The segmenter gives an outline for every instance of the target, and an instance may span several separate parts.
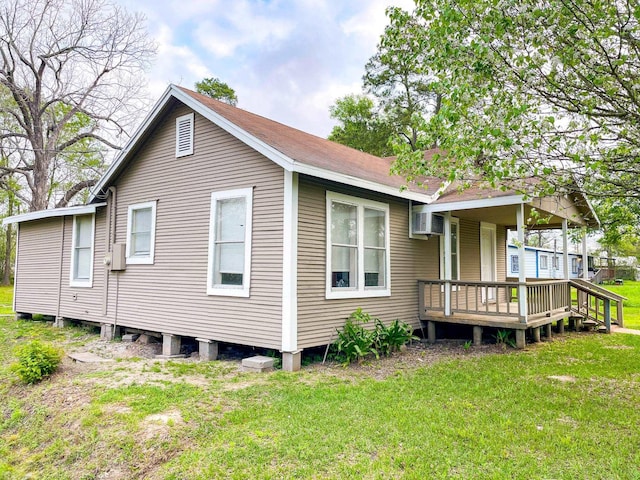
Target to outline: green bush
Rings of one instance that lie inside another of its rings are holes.
[[[360,362],[369,355],[374,355],[377,359],[381,355],[387,356],[396,351],[410,341],[418,338],[413,335],[411,326],[396,319],[389,326],[385,326],[381,320],[376,318],[358,308],[347,320],[342,330],[338,330],[338,338],[334,344],[338,357],[344,357],[344,366],[354,361]],[[367,329],[364,325],[372,321],[376,324],[373,330]]]
[[[33,341],[29,343],[16,348],[15,353],[18,358],[18,362],[12,365],[12,370],[26,383],[30,384],[35,383],[52,374],[58,367],[61,362],[63,354],[62,350],[56,348],[50,345],[42,343],[38,341]]]

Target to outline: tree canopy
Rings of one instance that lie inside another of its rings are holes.
[[[233,106],[237,106],[238,99],[234,89],[229,86],[224,82],[217,78],[205,78],[201,81],[194,84],[197,92],[210,97],[216,99]]]
[[[110,148],[118,148],[121,138],[138,119],[141,103],[145,97],[140,75],[155,51],[155,47],[147,36],[143,18],[105,0],[6,0],[0,7],[0,188],[11,189],[33,212],[53,205],[64,206],[79,192],[94,184],[102,169],[105,151]]]
[[[640,199],[640,39],[640,5],[637,1],[597,0],[419,0],[412,16],[425,27],[415,32],[429,60],[422,73],[433,79],[432,87],[441,97],[441,106],[435,114],[421,119],[417,144],[422,149],[438,145],[443,153],[436,161],[426,164],[419,152],[413,152],[400,139],[396,145],[399,155],[395,170],[409,178],[427,173],[451,180],[467,180],[481,176],[494,186],[526,188],[522,180],[533,176],[541,179],[536,188],[541,191],[561,191],[578,188],[596,198],[618,198],[636,202]]]
[[[389,156],[393,154],[393,150],[390,144],[390,140],[395,131],[392,125],[382,116],[376,112],[373,100],[363,95],[348,95],[337,100],[330,110],[331,118],[339,121],[340,125],[333,127],[328,139],[377,156]]]

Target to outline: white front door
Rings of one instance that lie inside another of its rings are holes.
[[[481,281],[495,282],[497,277],[496,250],[496,224],[481,222],[480,229],[480,242],[481,264]],[[490,301],[495,301],[495,288],[489,288],[487,289],[482,289],[482,299],[483,303]]]

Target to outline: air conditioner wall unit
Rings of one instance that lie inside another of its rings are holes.
[[[444,216],[440,214],[423,211],[423,205],[418,206],[414,206],[412,210],[412,219],[411,232],[415,235],[444,235]]]

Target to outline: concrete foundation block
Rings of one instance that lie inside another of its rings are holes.
[[[559,334],[563,334],[564,332],[564,319],[559,319],[557,322],[557,329]]]
[[[536,327],[532,328],[532,334],[533,342],[540,342],[541,335],[540,334],[540,327]]]
[[[477,346],[481,345],[482,343],[482,335],[483,331],[482,327],[478,326],[474,326],[473,329],[473,344]]]
[[[273,370],[274,366],[274,359],[270,357],[262,356],[252,356],[254,357],[249,357],[242,360],[242,370],[252,372],[265,372]]]
[[[166,357],[174,356],[180,354],[181,342],[181,337],[176,335],[163,333],[163,346],[162,355]]]
[[[59,328],[64,328],[70,326],[71,324],[70,320],[64,317],[56,317],[54,321],[53,326]]]
[[[126,334],[122,336],[122,341],[131,343],[136,341],[140,335],[138,334]]]
[[[431,321],[427,321],[427,333],[428,343],[433,344],[436,342],[436,326],[435,322]]]
[[[282,352],[282,370],[291,372],[301,370],[301,364],[302,350],[292,352]]]
[[[196,341],[198,341],[199,347],[199,356],[200,360],[207,361],[213,361],[217,359],[218,355],[219,346],[218,342],[208,339],[196,338]]]
[[[516,347],[519,349],[524,349],[526,345],[525,334],[525,330],[521,329],[517,329],[515,332],[516,340]]]
[[[105,340],[108,342],[110,342],[119,335],[120,331],[120,327],[117,327],[108,323],[100,323],[100,340]]]
[[[552,326],[551,324],[547,324],[546,326],[545,324],[545,336],[547,340],[551,340],[552,334]]]

